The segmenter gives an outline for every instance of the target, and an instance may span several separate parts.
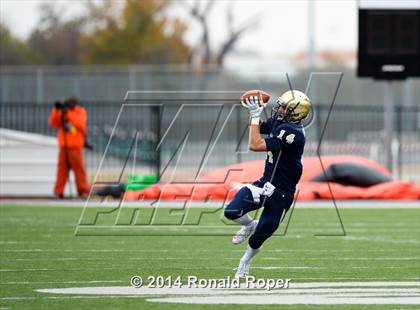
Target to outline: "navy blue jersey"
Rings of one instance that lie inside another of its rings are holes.
[[[269,136],[265,140],[267,148],[267,157],[265,163],[264,175],[257,183],[264,183],[268,181],[272,183],[276,188],[284,192],[291,194],[295,193],[296,185],[300,180],[302,173],[302,167],[301,158],[304,150],[305,140],[305,133],[303,125],[284,122],[270,118],[260,126],[260,132]]]

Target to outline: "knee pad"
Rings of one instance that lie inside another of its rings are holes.
[[[225,209],[224,211],[224,215],[227,219],[231,220],[234,220],[240,217],[239,214],[239,210],[237,210],[229,204]]]

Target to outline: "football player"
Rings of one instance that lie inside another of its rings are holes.
[[[225,217],[238,223],[244,225],[231,240],[235,245],[244,242],[249,236],[247,248],[239,263],[235,276],[239,278],[246,277],[249,273],[251,261],[260,250],[262,245],[276,230],[293,202],[296,185],[299,181],[302,173],[302,167],[301,158],[304,150],[305,140],[305,131],[301,122],[308,116],[311,108],[310,99],[302,92],[295,90],[289,90],[279,97],[269,119],[263,122],[261,120],[261,114],[264,107],[262,97],[250,96],[242,103],[247,107],[251,118],[249,136],[249,149],[256,152],[266,152],[264,175],[258,180],[241,188],[226,208],[224,212]],[[264,207],[264,209],[258,221],[250,217],[248,212]],[[264,139],[261,134],[268,135]]]

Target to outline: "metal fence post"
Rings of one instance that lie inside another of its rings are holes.
[[[137,89],[136,84],[136,71],[134,67],[130,67],[129,72],[129,90],[135,90]]]
[[[156,107],[152,107],[152,110],[155,115],[156,123],[156,129],[155,127],[156,133],[156,145],[155,149],[156,155],[155,162],[156,160],[156,168],[157,180],[159,183],[161,176],[161,144],[158,149],[158,146],[161,140],[162,115],[161,110],[163,106],[162,107],[161,102],[158,102],[158,106]]]
[[[37,103],[40,104],[43,102],[43,96],[44,98],[43,89],[43,69],[40,67],[38,67],[37,70],[36,80],[37,90],[36,96],[37,100]]]
[[[236,150],[237,158],[237,162],[240,163],[242,162],[242,157],[240,149],[240,143],[242,135],[241,130],[241,112],[237,107],[236,109],[236,136],[237,146],[238,146]]]
[[[315,104],[316,110],[316,130],[318,143],[320,142],[322,129],[321,111],[321,105],[319,104]]]
[[[383,127],[385,155],[385,165],[392,173],[393,169],[392,164],[393,163],[392,154],[392,143],[394,131],[393,125],[394,119],[393,94],[394,96],[393,89],[393,85],[391,81],[385,81],[384,88],[384,113],[383,117],[384,125]]]
[[[397,115],[396,122],[396,127],[398,140],[397,163],[398,167],[396,167],[397,171],[398,179],[402,179],[402,142],[403,144],[402,135],[402,116],[403,110],[401,105],[397,105],[399,106],[396,106],[396,117]]]
[[[74,77],[73,80],[73,95],[77,97],[81,97],[81,93],[80,82],[79,77]]]
[[[7,76],[6,75],[1,79],[2,93],[2,102],[8,102],[9,100],[9,95],[8,97],[9,91],[9,86],[8,84],[9,80]]]

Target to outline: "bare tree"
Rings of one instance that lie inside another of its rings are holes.
[[[192,50],[192,54],[190,57],[190,63],[194,57],[194,54],[201,54],[201,64],[206,65],[215,64],[222,68],[226,56],[232,51],[237,43],[247,31],[254,29],[258,26],[259,17],[257,19],[258,14],[253,18],[247,20],[252,20],[239,26],[235,26],[233,12],[233,1],[229,6],[226,13],[228,36],[218,49],[216,48],[213,50],[210,43],[210,38],[209,15],[214,7],[215,1],[211,0],[204,1],[194,0],[192,4],[186,2],[181,0],[179,3],[185,8],[191,17],[197,21],[201,28],[201,38],[197,44]]]
[[[199,24],[201,28],[202,32],[201,39],[197,46],[193,47],[190,58],[190,63],[195,54],[198,53],[202,50],[202,60],[201,60],[203,64],[211,64],[211,52],[209,34],[208,17],[214,3],[214,0],[208,0],[207,2],[203,1],[194,1],[194,4],[191,6],[183,1],[179,1],[187,10],[191,17],[193,17]]]
[[[233,7],[233,2],[229,6],[227,12],[227,19],[228,31],[229,35],[222,45],[221,45],[220,49],[217,54],[215,60],[216,64],[221,67],[227,54],[232,51],[235,45],[239,40],[243,34],[248,31],[255,29],[258,25],[260,19],[258,17],[259,14],[253,18],[249,19],[252,21],[243,24],[235,28],[234,24]]]

